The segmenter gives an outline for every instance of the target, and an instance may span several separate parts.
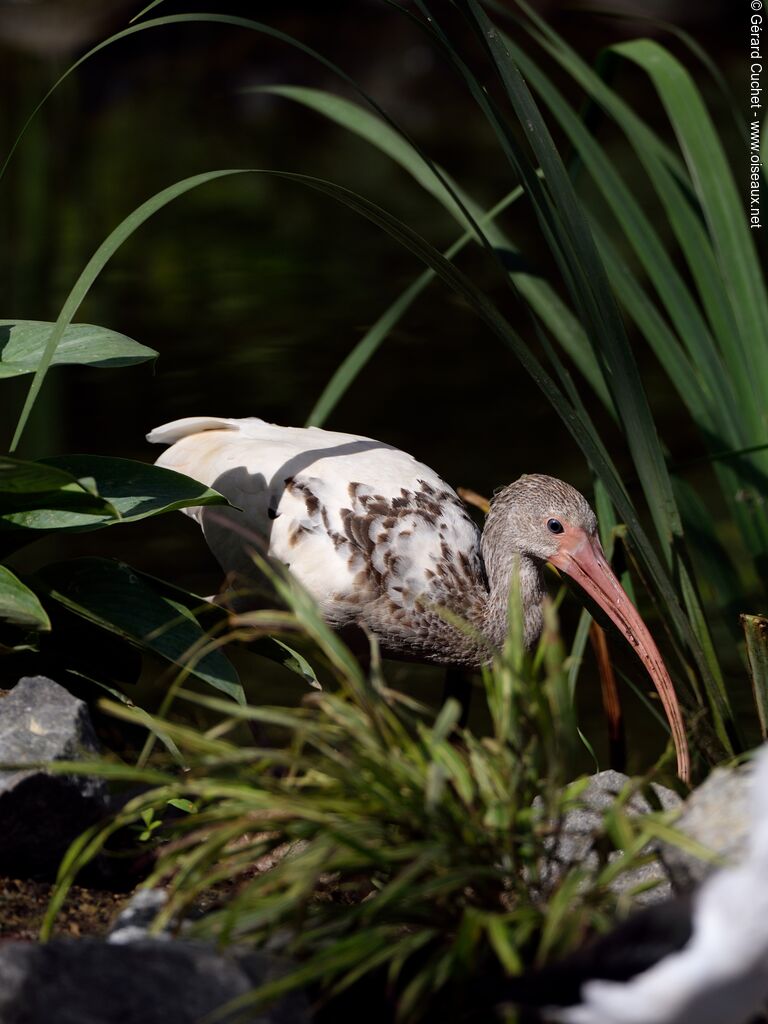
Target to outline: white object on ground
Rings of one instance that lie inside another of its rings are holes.
[[[628,982],[592,980],[582,985],[582,1004],[568,1008],[548,1011],[548,1018],[561,1024],[745,1024],[768,1003],[768,746],[764,747],[755,760],[751,785],[751,804],[754,825],[745,859],[738,865],[720,870],[703,883],[693,902],[692,939],[678,952],[669,955]]]

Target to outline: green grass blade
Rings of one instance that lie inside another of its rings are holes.
[[[614,51],[639,65],[650,77],[660,97],[675,132],[713,241],[747,356],[760,381],[768,381],[768,300],[753,241],[747,223],[743,202],[736,189],[728,161],[710,116],[690,75],[680,62],[654,41],[642,39],[613,46]]]
[[[9,163],[30,125],[42,107],[63,82],[80,66],[101,51],[115,43],[146,30],[190,23],[216,24],[253,30],[269,36],[296,48],[338,75],[357,92],[368,99],[353,80],[336,65],[314,50],[293,37],[266,24],[237,16],[211,13],[201,13],[164,16],[133,24],[102,41],[88,51],[63,72],[32,110],[15,139],[0,169],[1,180]],[[151,4],[136,16],[140,17],[157,5]]]
[[[690,204],[686,183],[690,181],[685,165],[670,151],[634,112],[523,0],[518,5],[529,13],[525,25],[533,37],[616,122],[628,137],[657,192],[687,260],[701,299],[715,331],[726,372],[721,386],[710,390],[718,398],[724,387],[726,400],[720,402],[719,431],[724,436],[740,436],[742,447],[751,448],[750,442],[761,441],[765,435],[764,396],[743,354],[743,345],[710,239],[700,218]],[[759,455],[735,464],[729,480],[721,479],[725,496],[733,510],[748,549],[760,565],[765,564],[768,550],[768,523],[761,509],[759,480],[767,477],[768,463]],[[677,296],[661,293],[667,303],[667,311],[695,365],[706,366],[708,379],[716,378],[716,366],[706,328],[694,302],[677,288]],[[733,498],[738,492],[747,496],[735,510]],[[713,447],[708,429],[704,434],[709,447]],[[645,266],[653,278],[653,267]]]
[[[89,261],[71,290],[51,331],[29,389],[10,447],[12,453],[17,447],[48,370],[52,362],[59,344],[83,300],[102,269],[117,250],[142,224],[174,199],[195,188],[226,176],[245,172],[241,169],[205,172],[180,181],[156,194],[136,209],[115,228],[100,246]]]
[[[336,370],[313,407],[306,421],[306,426],[322,426],[351,384],[405,313],[435,278],[435,271],[428,269],[421,273],[375,322]],[[481,226],[491,221],[523,193],[518,187],[506,196],[479,221]],[[442,254],[450,261],[476,236],[470,228]]]
[[[493,211],[486,213],[443,169],[425,161],[422,155],[399,133],[379,117],[355,103],[325,91],[294,86],[265,86],[253,90],[274,94],[299,102],[366,140],[404,169],[417,183],[442,204],[460,225],[468,229],[468,238],[457,241],[445,255],[450,259],[472,238],[499,251],[519,257],[519,251],[509,238],[494,222]],[[553,288],[545,281],[522,270],[512,270],[509,275],[517,291],[523,296],[539,318],[553,333],[606,407],[612,409],[612,404],[600,368],[581,325]],[[373,327],[360,344],[360,351],[355,350],[352,367],[345,365],[339,369],[346,377],[361,356],[368,358],[383,339],[385,331],[391,330],[390,313],[399,317],[414,297],[404,293]],[[313,409],[311,421],[317,425]],[[495,209],[497,215],[504,208],[500,206]]]
[[[718,401],[711,403],[719,409],[732,410],[737,406],[732,390],[722,394],[723,387],[731,388],[719,354],[698,308],[651,222],[617,172],[606,154],[558,91],[523,49],[506,39],[510,51],[523,73],[563,127],[595,184],[601,192],[654,285],[687,347],[689,355],[706,384],[709,394],[718,396]],[[692,364],[676,355],[679,345],[657,316],[645,315],[643,325],[658,357],[666,362],[665,368],[680,392],[695,392],[690,386]],[[611,274],[617,258],[615,252],[607,254],[608,239],[604,235],[600,247],[611,284],[616,288],[617,276]],[[626,272],[621,278],[626,288],[631,287],[633,279]],[[635,290],[634,312],[638,309],[637,294]],[[594,218],[591,229],[600,230]],[[646,314],[650,314],[647,301],[643,304]],[[728,436],[739,436],[732,431]]]
[[[492,125],[515,171],[521,176],[534,205],[542,229],[569,288],[571,296],[610,375],[615,404],[622,417],[625,434],[668,562],[674,565],[691,620],[702,634],[695,645],[697,662],[703,674],[717,726],[724,743],[729,744],[725,722],[732,717],[722,698],[720,680],[712,672],[718,668],[705,655],[712,645],[694,583],[690,575],[682,535],[682,526],[655,426],[618,310],[585,218],[564,167],[539,112],[502,37],[475,0],[466,0],[460,5],[468,11],[496,67],[500,79],[544,175],[549,191],[543,190],[530,173],[530,166],[500,119],[487,94],[441,33],[440,38]],[[419,0],[419,8],[429,15],[427,4]]]
[[[663,318],[658,309],[627,266],[597,220],[592,218],[592,229],[604,260],[612,286],[623,307],[643,334],[692,417],[704,436],[714,431],[713,443],[717,445],[717,439],[741,437],[740,423],[732,416],[738,404],[730,386],[730,381],[715,348],[709,350],[711,358],[697,359],[695,353],[685,352],[678,339]],[[719,396],[715,388],[719,382]]]
[[[768,739],[768,619],[764,616],[743,614],[741,620],[745,637],[754,697],[759,717],[761,735],[763,740]]]
[[[708,674],[708,667],[700,657],[701,649],[681,608],[673,586],[651,544],[628,497],[619,473],[609,457],[583,407],[574,409],[528,346],[499,312],[495,305],[467,277],[415,232],[384,210],[360,196],[333,183],[289,172],[268,171],[276,176],[299,182],[343,203],[380,227],[434,269],[447,284],[466,299],[476,313],[513,352],[552,405],[596,472],[602,479],[619,514],[630,530],[647,571],[665,602],[671,620],[685,644],[690,647],[703,673]]]
[[[131,18],[129,23],[132,24],[136,22],[165,1],[166,0],[152,0],[152,2],[147,5],[135,15]]]
[[[599,353],[608,366],[616,406],[622,418],[625,434],[665,553],[670,558],[673,540],[682,536],[682,528],[655,427],[642,384],[607,277],[582,208],[547,128],[521,76],[505,38],[501,35],[475,0],[465,1],[484,37],[508,96],[521,123],[527,127],[527,138],[543,170],[564,228],[559,239],[575,273],[589,325],[599,340]]]
[[[451,184],[448,189],[405,136],[380,117],[350,100],[326,91],[312,88],[286,85],[257,86],[245,91],[271,94],[292,100],[318,113],[370,143],[408,172],[425,190],[437,199],[463,228],[471,230],[473,226],[465,215],[463,207],[469,208],[475,220],[482,215],[482,208],[466,195],[444,170],[440,169],[441,176]],[[485,232],[493,245],[501,243],[492,224]],[[460,195],[461,205],[457,202],[453,195]]]
[[[734,382],[738,386],[741,404],[754,430],[762,431],[764,421],[760,412],[760,401],[748,369],[749,361],[745,359],[733,309],[721,280],[710,238],[690,204],[685,184],[691,181],[685,165],[614,90],[566,44],[562,38],[522,0],[517,5],[527,13],[526,28],[547,54],[554,58],[592,100],[600,105],[625,133],[654,186],[685,256]],[[670,313],[684,340],[688,333],[680,321],[673,318],[681,312],[671,305]],[[694,311],[689,305],[685,312],[689,318]],[[695,337],[704,337],[698,328]]]

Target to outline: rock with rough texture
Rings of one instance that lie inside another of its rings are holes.
[[[291,964],[267,954],[234,950],[219,954],[211,946],[189,942],[144,940],[117,946],[98,940],[55,940],[44,945],[11,941],[0,946],[0,1024],[192,1024],[197,1024],[224,1004],[287,972]],[[309,1024],[311,1017],[307,1000],[301,992],[286,996],[268,1010],[237,1011],[215,1019],[222,1024],[234,1024],[235,1020],[256,1024]]]
[[[674,828],[712,852],[712,859],[699,858],[669,842],[661,845],[661,856],[677,891],[686,892],[702,882],[720,863],[733,864],[742,858],[747,847],[751,825],[750,794],[751,763],[735,768],[718,768],[686,799],[680,816],[674,823]]]
[[[600,835],[604,815],[629,780],[628,776],[609,769],[592,776],[587,787],[579,798],[580,805],[565,814],[560,831],[553,845],[552,858],[545,873],[545,883],[550,884],[566,870],[574,865],[596,872],[601,859],[595,846],[596,838]],[[671,883],[663,865],[656,859],[631,871],[624,872],[615,879],[612,888],[618,893],[628,892],[641,885],[656,883],[653,887],[636,895],[632,902],[638,905],[646,905],[666,900],[671,894]],[[676,810],[682,806],[682,801],[678,795],[666,787],[652,783],[652,789],[662,810]],[[643,814],[654,809],[644,795],[638,791],[625,806],[630,813]],[[615,859],[619,854],[614,852],[609,855],[609,860]]]
[[[107,810],[107,789],[103,780],[85,776],[57,776],[36,768],[0,771],[0,872],[21,877],[50,875],[57,867],[70,842],[86,828],[98,821]],[[0,766],[90,758],[98,753],[99,748],[86,705],[52,680],[38,676],[22,678],[0,702]]]
[[[167,893],[159,888],[138,889],[119,914],[109,931],[107,941],[114,944],[124,944],[143,940],[149,938],[168,940],[172,937],[171,926],[151,937],[149,930],[159,913],[167,903]]]

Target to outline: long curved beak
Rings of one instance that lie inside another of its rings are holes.
[[[549,561],[573,579],[591,597],[597,602],[617,627],[621,630],[644,664],[658,692],[669,723],[677,755],[677,771],[680,779],[690,782],[690,756],[681,712],[673,684],[657,647],[643,621],[607,561],[598,538],[589,536],[585,531],[571,527],[561,539],[560,549]]]

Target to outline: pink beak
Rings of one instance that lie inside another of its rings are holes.
[[[550,559],[551,563],[575,580],[584,591],[598,603],[635,649],[652,679],[662,702],[670,727],[677,755],[677,769],[679,777],[686,782],[690,782],[690,758],[682,716],[673,684],[656,645],[643,621],[607,562],[598,538],[588,536],[583,530],[566,526],[566,532],[561,539],[559,551]]]

